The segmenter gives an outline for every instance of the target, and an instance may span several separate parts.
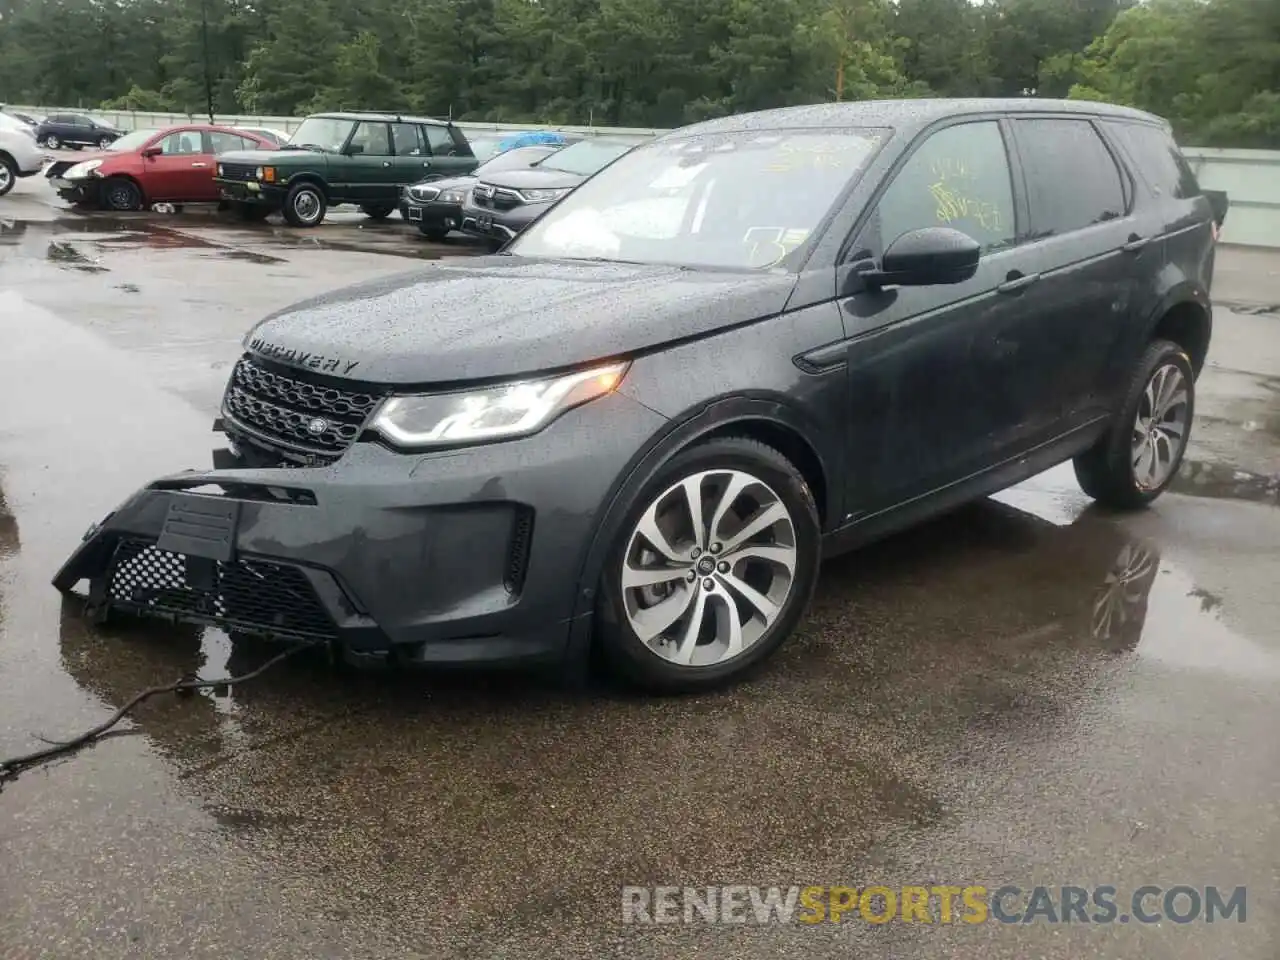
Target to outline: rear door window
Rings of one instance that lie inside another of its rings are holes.
[[[881,252],[900,235],[915,229],[943,226],[959,230],[980,243],[985,252],[1012,246],[1015,236],[1014,202],[1011,175],[1003,136],[995,120],[953,125],[933,134],[911,155],[880,199],[871,227],[880,237],[863,235]]]
[[[259,150],[259,145],[254,141],[231,134],[220,132],[208,132],[209,144],[206,152],[218,154],[228,152],[244,150]]]
[[[393,144],[396,156],[423,156],[425,152],[418,125],[410,123],[393,123],[391,127]]]
[[[1190,199],[1200,195],[1201,191],[1194,173],[1169,134],[1160,128],[1147,124],[1110,122],[1107,127],[1119,141],[1132,160],[1141,175],[1150,185],[1157,196],[1181,199]]]
[[[349,148],[361,148],[357,152],[365,156],[387,157],[392,155],[388,124],[384,122],[371,122],[367,121],[358,123]]]
[[[1126,216],[1127,206],[1121,172],[1109,150],[1090,121],[1082,119],[1036,119],[1014,119],[1030,207],[1029,235],[1034,239],[1064,234]]]

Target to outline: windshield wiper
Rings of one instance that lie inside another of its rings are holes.
[[[287,143],[278,148],[282,150],[288,149],[301,150],[311,150],[324,153],[334,152],[320,145],[307,143],[297,144],[291,143]]]

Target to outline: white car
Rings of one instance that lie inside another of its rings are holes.
[[[0,196],[7,194],[14,186],[18,178],[32,176],[41,172],[46,156],[37,144],[31,127],[14,117],[0,112]]]

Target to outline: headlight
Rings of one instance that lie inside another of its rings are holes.
[[[394,397],[386,401],[374,418],[373,428],[395,444],[410,447],[430,447],[515,438],[535,433],[567,410],[609,393],[621,382],[629,364],[624,362],[595,368],[549,379],[513,383],[485,389],[445,394]]]
[[[263,167],[259,167],[255,169],[255,178],[259,180],[264,179],[265,171]]]
[[[222,164],[217,164],[216,170],[219,177],[224,176],[224,168]]]
[[[442,202],[460,204],[464,203],[467,192],[460,190],[446,190],[439,194],[438,199]]]
[[[569,191],[566,189],[527,189],[517,191],[523,200],[528,203],[548,202],[557,199]]]
[[[103,161],[99,160],[88,160],[75,165],[68,169],[62,176],[67,179],[81,179],[89,177],[101,166]]]
[[[440,195],[440,191],[437,187],[423,186],[415,186],[410,189],[411,195],[416,199],[422,201],[431,201],[436,199]]]

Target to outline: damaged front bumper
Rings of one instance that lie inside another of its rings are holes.
[[[576,628],[589,628],[589,610],[579,611],[578,581],[599,511],[636,450],[655,428],[656,415],[616,393],[566,415],[535,438],[426,455],[401,453],[375,443],[356,443],[334,464],[313,467],[220,469],[179,473],[147,484],[91,529],[53,580],[59,590],[70,593],[87,581],[88,613],[99,618],[121,613],[213,626],[234,633],[331,644],[352,658],[393,654],[398,661],[445,664],[561,661]],[[602,435],[597,426],[602,415],[614,428]]]

